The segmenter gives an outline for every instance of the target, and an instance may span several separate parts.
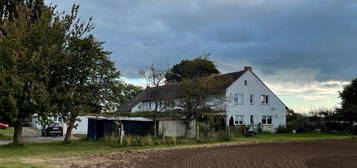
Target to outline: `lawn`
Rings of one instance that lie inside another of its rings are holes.
[[[328,139],[340,139],[353,138],[357,138],[357,135],[353,136],[350,136],[338,133],[295,133],[297,134],[289,133],[272,134],[268,133],[260,133],[262,134],[257,134],[257,135],[253,137],[241,138],[233,138],[233,141],[237,142],[254,141],[260,142],[261,141],[283,141],[302,140],[309,140]]]
[[[13,132],[14,132],[13,128],[10,128],[6,129],[0,129],[0,140],[11,140],[12,138]]]
[[[64,144],[60,142],[45,143],[37,144],[29,144],[22,146],[12,146],[10,145],[0,146],[0,167],[12,168],[17,167],[47,167],[43,165],[32,165],[25,162],[26,158],[38,159],[59,158],[77,156],[84,156],[94,154],[103,154],[121,151],[126,150],[132,150],[148,148],[167,147],[170,146],[163,146],[129,147],[119,147],[108,142],[102,141],[75,141],[70,144]],[[348,136],[341,134],[317,133],[299,133],[297,134],[286,133],[282,134],[259,134],[254,137],[243,138],[233,138],[233,140],[227,143],[236,142],[253,142],[276,141],[305,140],[328,139],[338,139],[357,138],[357,136]],[[194,145],[192,143],[185,145]]]

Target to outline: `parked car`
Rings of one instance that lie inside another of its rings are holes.
[[[61,124],[57,122],[53,122],[55,123],[52,123],[42,129],[42,136],[50,136],[54,135],[59,136],[63,136],[63,128]]]
[[[9,125],[2,123],[0,123],[0,129],[5,129],[9,128]]]

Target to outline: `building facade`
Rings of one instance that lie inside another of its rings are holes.
[[[264,131],[269,131],[273,132],[280,126],[286,126],[286,117],[287,107],[254,73],[251,67],[245,67],[244,70],[220,75],[216,76],[217,80],[227,80],[227,85],[223,88],[221,93],[219,96],[225,97],[226,101],[224,101],[223,105],[225,109],[226,124],[233,120],[234,125],[258,125],[262,127]],[[153,101],[152,94],[153,88],[148,88],[144,90],[136,97],[127,104],[121,107],[120,111],[130,112],[151,111],[155,110],[155,101]],[[176,101],[180,99],[178,92],[180,91],[179,84],[169,84],[159,87],[157,91],[156,99],[160,99],[157,110],[164,111],[162,102],[166,99],[172,99]]]

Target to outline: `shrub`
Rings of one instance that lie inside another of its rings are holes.
[[[123,145],[130,146],[132,146],[133,142],[132,144],[133,139],[132,141],[132,136],[124,136],[123,141]]]
[[[119,137],[113,136],[106,136],[104,139],[104,141],[113,145],[117,145],[119,142]]]
[[[177,138],[175,137],[170,137],[168,143],[171,145],[176,145],[177,143]]]
[[[276,129],[276,133],[289,133],[290,132],[287,127],[286,127],[282,125],[278,125],[280,126]]]
[[[309,132],[313,130],[313,125],[311,121],[310,121],[308,117],[302,116],[300,117],[298,117],[296,122],[296,126],[295,128],[297,132]]]
[[[263,130],[261,123],[258,123],[257,130],[257,132],[261,133]]]
[[[286,127],[287,131],[291,133],[292,131],[296,129],[296,122],[295,121],[291,121],[286,123]]]
[[[152,137],[150,136],[147,136],[143,137],[143,139],[144,145],[148,145],[149,146],[154,145],[154,142]]]
[[[231,141],[232,139],[232,137],[228,135],[227,134],[225,131],[221,130],[219,131],[218,131],[216,136],[216,140],[221,142],[222,141]]]

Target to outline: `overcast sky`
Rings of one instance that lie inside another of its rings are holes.
[[[165,69],[183,59],[189,59],[207,53],[212,53],[210,59],[214,60],[219,69],[222,73],[242,70],[244,65],[253,66],[253,71],[291,108],[298,112],[306,112],[320,108],[329,108],[339,105],[338,91],[353,78],[357,76],[357,21],[357,1],[353,0],[79,0],[75,1],[67,0],[52,0],[47,2],[57,4],[60,11],[68,11],[74,2],[80,4],[80,16],[84,19],[93,16],[96,27],[94,33],[98,39],[106,42],[106,49],[113,52],[111,56],[117,67],[125,77],[125,81],[137,84],[143,84],[137,70],[155,64]]]

